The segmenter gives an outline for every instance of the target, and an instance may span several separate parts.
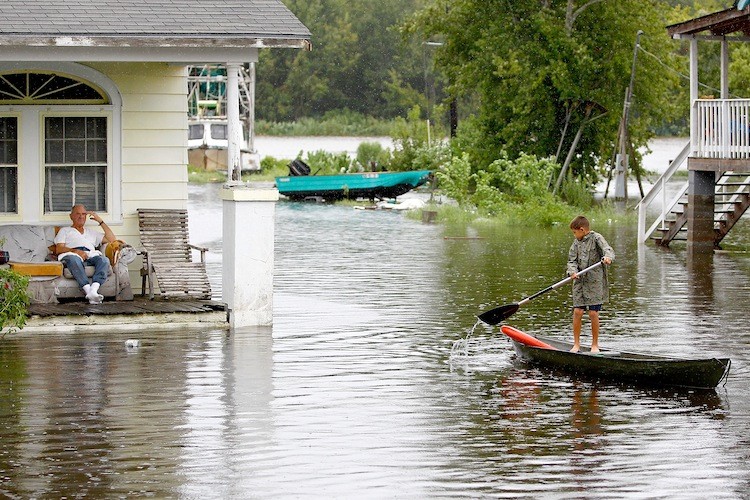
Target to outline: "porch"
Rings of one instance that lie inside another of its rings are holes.
[[[226,303],[210,300],[152,300],[147,297],[138,296],[132,301],[106,301],[100,304],[92,305],[83,300],[72,301],[55,304],[31,304],[29,308],[29,318],[25,327],[12,335],[36,334],[44,332],[79,332],[108,330],[120,332],[139,332],[145,329],[158,330],[169,330],[193,328],[229,329],[228,310]]]
[[[688,252],[711,253],[750,207],[750,99],[733,97],[729,88],[729,43],[747,43],[750,32],[750,7],[746,2],[735,7],[666,27],[671,38],[689,41],[690,52],[690,141],[638,205],[638,237],[639,245],[652,238],[659,245],[667,246],[674,240],[686,240]],[[720,99],[699,95],[698,41],[720,44]],[[688,172],[688,180],[672,195],[667,194],[667,185],[675,173],[685,167]],[[655,219],[649,227],[648,217]]]

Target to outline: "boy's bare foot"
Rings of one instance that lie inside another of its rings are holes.
[[[573,346],[570,350],[569,352],[576,353],[578,353],[580,349],[580,346]]]
[[[590,350],[591,353],[599,353],[600,351],[598,347],[599,346],[592,346]]]

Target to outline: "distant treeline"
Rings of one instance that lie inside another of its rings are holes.
[[[257,119],[272,122],[289,122],[308,117],[320,118],[332,111],[346,110],[378,118],[390,119],[398,116],[405,117],[408,110],[417,105],[426,113],[439,101],[444,99],[441,76],[433,66],[435,46],[426,44],[417,36],[401,35],[401,25],[429,1],[423,0],[380,0],[369,2],[345,0],[284,0],[285,5],[312,31],[312,52],[284,49],[261,50],[257,68],[256,113]]]
[[[425,118],[448,125],[448,82],[442,65],[435,65],[435,57],[446,42],[456,42],[440,35],[427,36],[419,30],[407,30],[416,14],[430,8],[459,11],[467,0],[380,0],[373,2],[342,0],[281,0],[312,31],[312,52],[287,49],[261,50],[257,73],[256,117],[260,120],[278,124],[298,121],[304,118],[320,119],[331,112],[359,114],[385,120],[404,116],[417,105]],[[663,26],[733,6],[733,0],[660,0],[652,3],[659,11]],[[750,64],[741,64],[750,61],[750,43],[732,50],[732,58],[740,62],[733,64],[733,94],[750,97]],[[675,56],[681,59],[675,68],[674,60],[663,60],[665,75],[687,72],[686,45],[668,41],[665,28],[661,33],[650,33],[646,46],[671,44]],[[658,134],[686,134],[686,110],[684,106],[676,106],[651,127]],[[704,64],[701,79],[707,94],[719,85],[718,63]],[[463,117],[475,112],[476,96],[453,88],[460,103],[458,110]],[[497,12],[496,19],[511,5],[504,1],[486,0],[483,12]],[[516,2],[515,9],[536,6],[535,11],[541,10],[538,2]],[[567,4],[575,10],[593,2],[569,0]],[[492,19],[476,19],[488,31],[494,28]],[[358,118],[351,124],[356,129],[365,124]],[[703,52],[702,59],[715,59],[712,54]],[[470,34],[472,25],[458,27]],[[505,54],[498,52],[494,56],[504,58]],[[675,99],[682,100],[684,96],[679,94]],[[687,81],[681,86],[687,91]],[[649,56],[641,54],[642,60]]]

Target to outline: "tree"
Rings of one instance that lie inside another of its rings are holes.
[[[272,120],[292,120],[320,114],[327,110],[325,103],[338,100],[343,91],[342,82],[352,73],[359,56],[357,50],[358,38],[352,27],[349,16],[344,14],[343,0],[287,0],[287,5],[308,27],[313,33],[313,53],[289,50],[261,51],[257,71],[257,117]]]
[[[630,79],[633,48],[637,31],[644,30],[642,44],[662,61],[670,61],[670,42],[664,29],[666,24],[660,14],[668,8],[665,4],[648,0],[621,2],[597,0],[437,0],[418,14],[407,26],[408,32],[422,32],[426,36],[441,35],[446,42],[438,54],[438,62],[446,71],[452,94],[462,96],[476,94],[479,100],[478,110],[470,125],[474,128],[464,145],[478,164],[487,165],[506,152],[513,158],[525,152],[539,157],[557,156],[559,150],[568,156],[576,140],[571,159],[571,167],[575,176],[590,184],[597,179],[597,167],[611,160],[626,88]],[[675,80],[656,60],[643,58],[637,68],[630,133],[634,149],[644,146],[651,136],[650,126],[669,113],[663,102]]]
[[[750,98],[750,43],[743,43],[736,47],[732,52],[732,69],[730,75],[730,90],[735,94],[743,98]]]
[[[423,51],[420,39],[403,40],[397,28],[424,0],[380,0],[376,2],[349,2],[342,0],[284,0],[285,5],[311,30],[313,48],[311,52],[292,50],[265,50],[260,52],[257,70],[257,91],[256,110],[258,119],[277,120],[294,120],[303,117],[319,117],[330,111],[346,109],[371,116],[386,118],[403,116],[416,104],[425,107],[411,90],[424,88]]]

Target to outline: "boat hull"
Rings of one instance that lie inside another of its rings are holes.
[[[204,147],[188,148],[188,164],[194,167],[209,171],[226,171],[228,163],[228,152],[226,148],[217,147],[213,148]],[[249,153],[241,151],[241,171],[256,171],[260,169],[258,164],[255,163]]]
[[[188,164],[194,167],[209,171],[226,171],[228,167],[228,124],[226,118],[220,117],[211,117],[209,118],[190,118],[188,128]],[[245,171],[255,171],[260,170],[260,164],[256,154],[252,153],[246,148],[247,144],[242,144],[240,152],[240,170]]]
[[[617,352],[604,349],[598,354],[587,352],[571,353],[572,344],[554,339],[538,336],[533,337],[553,347],[553,349],[543,348],[527,345],[511,338],[516,353],[523,359],[533,364],[559,370],[570,374],[631,383],[639,385],[680,387],[698,389],[713,389],[727,376],[731,363],[728,358],[687,359],[628,352]]]
[[[276,178],[276,185],[279,193],[289,198],[297,200],[314,197],[318,197],[328,200],[335,200],[345,198],[354,199],[358,198],[381,199],[399,196],[427,182],[431,171],[422,171],[394,172],[366,172],[358,174],[290,176]]]

